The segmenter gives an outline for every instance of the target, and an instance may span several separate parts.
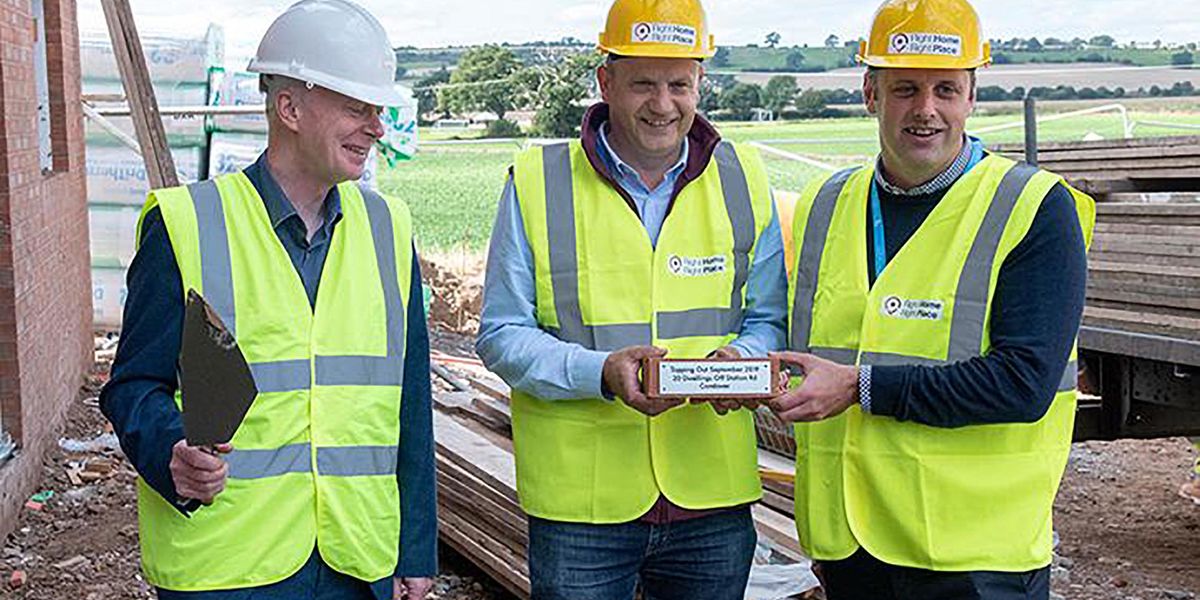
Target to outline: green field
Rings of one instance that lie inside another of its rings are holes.
[[[418,242],[423,249],[450,250],[464,247],[471,251],[485,249],[508,165],[519,146],[511,142],[451,146],[424,145],[415,159],[390,168],[380,168],[380,189],[406,200],[413,211]],[[722,134],[733,141],[768,141],[772,147],[840,167],[866,161],[878,151],[875,122],[867,117],[763,124],[729,123],[719,124]],[[1091,133],[1107,138],[1122,137],[1122,121],[1114,113],[1105,113],[1040,124],[1040,140],[1079,140]],[[772,185],[780,189],[797,190],[823,170],[806,164],[764,153]],[[1153,121],[1200,126],[1200,112],[1132,112],[1129,116],[1135,121]],[[1019,115],[974,117],[968,125],[972,131],[1020,121]],[[1188,131],[1140,123],[1135,126],[1136,136],[1189,135]],[[988,143],[1022,142],[1022,127],[980,135]],[[462,130],[422,130],[422,141],[479,134]]]

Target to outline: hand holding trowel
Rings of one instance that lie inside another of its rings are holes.
[[[179,495],[209,504],[224,488],[229,466],[219,456],[233,450],[229,443],[257,395],[257,390],[250,369],[233,336],[210,305],[194,290],[188,290],[180,355],[178,364],[185,438],[173,447],[170,469]]]

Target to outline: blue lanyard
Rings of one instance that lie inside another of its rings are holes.
[[[875,280],[878,280],[886,266],[888,260],[886,247],[885,230],[877,183],[872,176],[870,191],[870,210],[873,229],[874,254],[873,261],[875,276]],[[972,139],[968,141],[971,143],[971,156],[964,174],[968,172],[983,159],[983,145]]]

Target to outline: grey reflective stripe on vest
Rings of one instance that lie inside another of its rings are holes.
[[[371,230],[386,310],[386,356],[315,356],[316,385],[369,386],[400,386],[403,381],[405,334],[405,314],[397,281],[397,267],[392,216],[385,200],[372,190],[360,186]]]
[[[320,475],[349,477],[356,476],[395,475],[397,471],[398,446],[351,446],[349,447],[318,447],[317,452],[317,467]]]
[[[201,282],[205,299],[216,312],[229,332],[236,337],[236,322],[234,304],[231,261],[226,224],[219,191],[214,181],[208,180],[187,185],[192,201],[197,220],[201,265]]]
[[[949,341],[948,358],[952,363],[979,355],[984,335],[984,327],[987,314],[991,274],[1002,237],[1021,194],[1038,169],[1020,162],[1005,174],[993,197],[972,245],[961,273],[955,296]]]
[[[238,479],[260,479],[294,473],[311,473],[311,446],[307,442],[269,450],[258,449],[246,450],[235,450],[224,457],[229,467],[228,477]],[[321,447],[317,449],[317,467],[320,475],[339,477],[396,475],[398,446],[348,446],[344,447]]]
[[[271,362],[261,362],[249,364],[252,374],[259,393],[286,392],[309,389],[311,378],[310,364],[308,360],[300,359]]]
[[[653,339],[650,324],[636,323],[605,325],[584,325],[578,287],[578,250],[576,232],[573,179],[569,144],[554,144],[542,147],[550,272],[558,327],[546,329],[561,340],[597,350],[614,350],[633,345],[649,345]],[[658,338],[666,339],[697,336],[723,336],[740,330],[743,314],[742,290],[749,276],[749,255],[755,239],[755,220],[746,176],[731,144],[723,143],[714,151],[734,238],[734,284],[729,308],[696,309],[685,311],[657,313]]]
[[[819,347],[812,347],[804,350],[818,357],[844,365],[855,365],[857,361],[857,351],[852,349]]]
[[[804,352],[809,350],[813,313],[820,266],[837,201],[850,176],[862,167],[853,167],[834,174],[819,190],[809,213],[796,272],[796,286],[792,314],[791,349]]]
[[[245,450],[236,449],[223,457],[228,465],[228,477],[238,479],[258,479],[278,476],[290,473],[307,473],[311,471],[311,446],[307,443],[301,443],[268,450],[256,449]]]
[[[732,143],[722,141],[714,150],[713,159],[716,163],[728,216],[731,224],[733,238],[734,278],[729,309],[707,309],[711,314],[699,322],[695,311],[687,311],[698,327],[694,329],[682,329],[673,331],[663,327],[665,314],[659,315],[659,337],[665,339],[700,335],[719,336],[740,331],[743,314],[743,290],[749,275],[750,265],[750,253],[755,240],[755,217],[747,177]]]

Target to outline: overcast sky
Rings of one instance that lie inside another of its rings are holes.
[[[569,35],[590,42],[595,40],[611,0],[435,0],[358,0],[381,20],[393,45],[434,46],[560,39]],[[989,38],[1037,37],[1084,38],[1109,33],[1121,43],[1131,41],[1200,42],[1200,0],[975,0]],[[868,0],[707,0],[705,4],[718,45],[760,43],[769,31],[781,33],[783,45],[820,45],[830,32],[849,39],[865,35],[878,1]],[[294,0],[130,0],[139,31],[179,33],[200,36],[210,21],[224,26],[227,56],[236,63],[252,55],[259,39],[274,17]],[[99,0],[78,0],[80,30],[106,31]]]

